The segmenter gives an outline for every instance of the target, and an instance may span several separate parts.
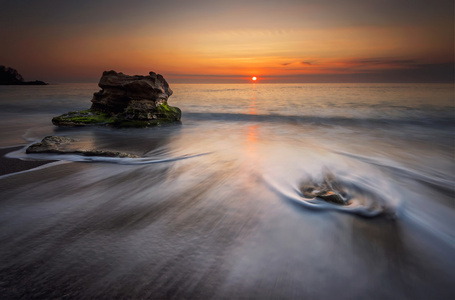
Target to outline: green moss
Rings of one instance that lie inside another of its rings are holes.
[[[169,119],[169,121],[179,121],[181,118],[181,111],[179,108],[170,106],[166,103],[168,102],[163,102],[161,105],[157,106],[157,111],[159,115],[164,116],[164,118]]]
[[[89,114],[93,112],[96,112],[91,110],[92,109],[86,109],[88,110],[79,111],[75,111],[69,112],[66,114],[64,115],[68,115],[72,116],[76,115]]]
[[[179,121],[181,117],[181,112],[179,108],[173,107],[164,102],[160,105],[155,108],[157,109],[152,109],[148,112],[130,108],[123,113],[116,116],[116,119],[114,125],[118,127],[149,127],[158,126]],[[146,115],[153,116],[153,119],[148,119]],[[132,119],[131,115],[135,116]]]
[[[98,125],[113,125],[119,127],[148,127],[157,126],[178,121],[180,121],[181,115],[181,111],[179,108],[170,106],[165,102],[155,108],[156,110],[152,109],[150,112],[146,112],[132,109],[120,114],[115,115],[90,109],[81,111],[75,111],[67,113],[52,119],[53,124],[57,126],[75,126]],[[154,119],[147,119],[152,115]],[[134,116],[128,116],[129,114]]]
[[[78,126],[100,124],[111,124],[115,122],[115,117],[111,116],[110,114],[96,111],[88,109],[88,110],[72,112],[67,113],[52,119],[53,124],[59,126]]]

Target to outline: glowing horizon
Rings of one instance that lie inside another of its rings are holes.
[[[190,3],[182,1],[168,1],[164,3],[133,1],[126,8],[118,1],[109,1],[110,10],[106,11],[107,2],[93,3],[84,0],[77,4],[46,1],[38,4],[8,3],[1,14],[2,28],[15,28],[0,32],[0,37],[6,46],[0,53],[0,64],[15,68],[28,80],[67,81],[96,81],[103,71],[112,69],[128,74],[147,74],[150,70],[162,74],[172,82],[248,82],[253,76],[260,77],[262,82],[363,82],[400,81],[405,82],[422,81],[453,82],[454,49],[453,36],[453,2],[444,0],[427,3],[404,1],[398,4],[390,0],[378,4],[374,1],[349,0],[343,4],[333,0],[319,1],[292,1],[254,1],[245,3],[236,0],[225,3],[197,0]]]

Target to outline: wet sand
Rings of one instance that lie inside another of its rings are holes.
[[[34,160],[27,161],[18,159],[6,158],[5,155],[13,151],[20,150],[23,146],[16,146],[12,147],[0,149],[0,176],[8,174],[27,170],[38,167],[45,164],[52,162],[54,162],[50,160],[39,160],[34,161]]]
[[[429,256],[429,239],[419,241],[404,219],[392,220],[385,218],[367,219],[331,211],[312,211],[285,201],[266,188],[258,178],[255,169],[242,168],[242,164],[228,162],[212,164],[210,155],[193,159],[146,165],[123,165],[103,163],[68,163],[0,179],[0,218],[2,222],[0,228],[0,293],[3,299],[285,299],[361,299],[366,295],[371,299],[453,299],[454,292],[450,285],[453,277],[443,265],[448,254],[439,249],[432,261],[421,259]],[[345,276],[356,277],[353,284],[346,284]],[[421,232],[417,237],[424,238]]]
[[[151,160],[135,165],[125,159],[81,159],[80,155],[24,154],[18,146],[0,150],[1,167],[7,172],[30,170],[0,176],[0,299],[373,299],[455,299],[455,254],[453,191],[453,120],[445,112],[453,111],[453,87],[409,85],[304,85],[278,86],[259,85],[253,90],[245,85],[184,85],[175,87],[175,104],[185,112],[182,126],[138,129],[90,128],[55,128],[50,121],[53,116],[86,107],[95,85],[70,85],[19,94],[17,90],[1,94],[2,147],[35,142],[50,134],[77,138],[86,148],[113,149],[140,155]],[[395,218],[379,215],[371,219],[333,205],[309,207],[296,189],[305,181],[321,178],[328,171],[340,182],[374,203],[386,203],[396,214]],[[45,161],[24,161],[3,156],[14,149],[18,158],[57,160],[44,166]]]

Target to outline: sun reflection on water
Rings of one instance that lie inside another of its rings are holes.
[[[257,149],[256,145],[258,140],[258,133],[259,125],[257,124],[249,124],[247,127],[247,135],[246,133],[247,141],[247,155],[251,158],[256,158]],[[248,108],[248,114],[251,115],[257,115],[257,94],[256,87],[257,86],[253,85],[252,92]]]

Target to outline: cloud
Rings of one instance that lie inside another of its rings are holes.
[[[368,58],[364,59],[357,59],[347,60],[343,62],[349,65],[364,65],[371,66],[373,65],[377,66],[384,65],[405,66],[409,67],[418,63],[416,60],[410,59],[397,59],[377,58]]]
[[[366,83],[454,83],[455,79],[455,62],[448,62],[437,64],[424,64],[420,63],[410,64],[408,68],[401,68],[391,67],[378,69],[374,67],[367,69],[360,70],[355,68],[345,67],[324,68],[322,73],[304,73],[275,75],[269,80],[275,82],[318,82],[347,83],[351,82]],[[404,63],[410,63],[406,61]],[[397,60],[392,61],[397,62]]]
[[[313,63],[308,61],[301,61],[300,63],[303,65],[313,65]]]

